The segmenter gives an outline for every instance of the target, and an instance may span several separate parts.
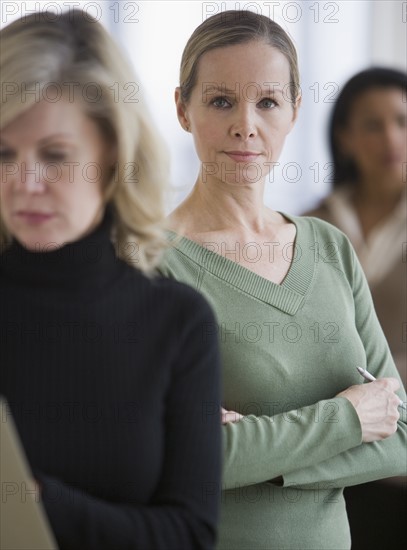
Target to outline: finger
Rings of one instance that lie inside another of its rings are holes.
[[[394,419],[397,423],[400,417],[399,404],[400,406],[400,400],[396,394],[392,394],[388,404],[389,412],[389,414],[392,414]]]
[[[236,422],[240,420],[240,419],[244,417],[238,413],[234,411],[227,411],[224,413],[222,413],[222,424],[225,424],[229,422]]]
[[[227,412],[224,413],[222,413],[222,424],[226,424],[232,422],[234,422],[234,416],[233,419],[231,413]]]
[[[377,380],[375,381],[381,386],[390,391],[394,392],[400,388],[400,383],[398,379],[391,377],[385,377]]]

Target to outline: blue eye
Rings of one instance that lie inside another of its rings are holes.
[[[230,102],[224,97],[215,97],[211,102],[212,105],[217,108],[221,109],[232,106],[231,105]]]
[[[277,104],[273,99],[269,98],[264,98],[257,104],[261,107],[265,109],[271,109],[276,106],[277,106]]]

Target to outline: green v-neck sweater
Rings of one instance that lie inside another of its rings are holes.
[[[346,236],[331,225],[318,219],[284,215],[296,225],[295,255],[284,281],[279,286],[217,252],[219,243],[207,243],[203,246],[170,232],[169,239],[175,244],[166,253],[160,270],[163,274],[189,284],[203,293],[215,311],[216,322],[206,324],[201,331],[203,340],[216,333],[220,341],[223,366],[223,406],[244,415],[243,420],[223,426],[223,448],[224,456],[221,523],[218,550],[349,549],[351,544],[343,490],[347,486],[407,473],[406,413],[400,409],[401,417],[395,434],[380,442],[362,443],[360,423],[355,409],[346,398],[334,396],[349,386],[363,382],[355,367],[367,368],[375,377],[399,376],[373,307],[370,292],[355,253]],[[227,253],[231,255],[245,254],[245,258],[256,259],[256,242]],[[402,389],[397,393],[406,402],[406,392]],[[280,475],[284,483],[275,481]]]

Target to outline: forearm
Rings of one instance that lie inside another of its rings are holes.
[[[284,475],[284,485],[294,485],[306,489],[313,489],[321,485],[333,488],[350,486],[388,477],[407,475],[407,427],[405,421],[399,420],[397,433],[383,440],[360,445],[329,459]]]
[[[193,507],[180,499],[161,503],[157,505],[135,505],[114,503],[100,499],[51,477],[36,472],[42,488],[42,500],[60,549],[61,550],[75,550],[81,547],[90,550],[110,550],[114,548],[164,550],[176,548],[194,549],[199,548],[206,549],[213,548],[215,535],[211,526],[199,522],[193,512]]]
[[[223,487],[226,489],[268,481],[282,475],[309,467],[316,463],[329,459],[361,444],[361,431],[355,408],[344,398],[334,398],[282,414],[258,417],[250,415],[235,423],[226,424],[223,429],[224,464],[223,471]]]

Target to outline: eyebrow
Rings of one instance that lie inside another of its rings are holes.
[[[58,134],[53,134],[44,138],[40,140],[39,141],[40,144],[46,144],[47,142],[62,138],[62,139],[71,138],[72,138],[72,134],[66,133],[56,133]]]
[[[203,91],[207,94],[219,92],[227,94],[234,94],[239,93],[240,89],[239,85],[236,89],[230,89],[225,86],[215,86],[211,86],[203,87]],[[277,88],[272,85],[267,88],[261,88],[260,91],[261,95],[265,95],[276,92],[283,94],[283,90],[281,88]],[[251,85],[255,85],[255,83],[249,83],[242,86],[243,89]]]
[[[72,138],[72,135],[67,133],[60,133],[56,134],[53,134],[42,139],[38,141],[40,145],[44,145],[48,142],[58,139],[67,139]],[[9,144],[5,138],[0,135],[0,144],[2,145],[6,145],[8,146]]]

